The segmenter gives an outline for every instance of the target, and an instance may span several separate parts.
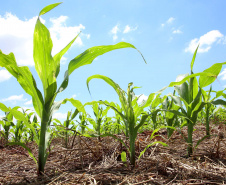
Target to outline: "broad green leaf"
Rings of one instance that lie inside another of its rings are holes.
[[[84,106],[79,100],[76,100],[72,98],[69,99],[67,98],[63,100],[62,103],[63,104],[67,103],[68,101],[71,102],[72,105],[77,108],[79,112],[86,113]]]
[[[142,115],[141,119],[138,125],[134,128],[134,132],[138,132],[139,128],[144,124],[146,120],[150,115],[144,114],[146,115]]]
[[[0,103],[0,109],[4,112],[8,112],[10,110],[2,103]]]
[[[172,87],[177,85],[181,85],[182,84],[188,80],[193,77],[199,76],[204,78],[207,77],[216,77],[216,74],[215,74],[211,72],[205,71],[206,72],[201,72],[189,75],[184,78],[180,81],[176,82],[171,82],[168,86],[168,87]],[[201,86],[201,85],[199,86],[203,87],[207,86],[205,83],[205,86]],[[202,85],[204,85],[203,83]],[[200,85],[200,82],[199,83]]]
[[[55,118],[52,120],[58,123],[61,124],[61,121]]]
[[[71,117],[71,121],[72,120],[77,116],[79,112],[78,109],[75,109],[75,110],[72,115]]]
[[[51,4],[45,7],[40,11],[39,16],[43,15],[51,10],[62,3],[62,2],[58,3]]]
[[[55,62],[56,74],[55,72],[56,79],[60,71],[60,61],[62,57],[68,50],[72,45],[79,35],[80,33],[69,43],[69,44],[58,53],[53,57],[53,58]]]
[[[198,81],[196,77],[194,77],[193,80],[193,90],[192,90],[193,92],[192,96],[195,97],[196,97],[199,91],[199,86]]]
[[[125,42],[121,42],[114,45],[98,46],[93,47],[88,49],[82,53],[72,60],[70,62],[68,67],[68,71],[69,75],[76,69],[84,65],[91,64],[95,58],[103,54],[113,50],[124,48],[133,48],[137,50],[140,53],[144,60],[146,62],[142,54],[131,44]]]
[[[124,94],[124,92],[117,83],[116,83],[111,79],[105,76],[101,75],[93,75],[87,78],[87,80],[86,85],[87,83],[87,87],[90,93],[89,86],[89,82],[93,79],[101,79],[105,81],[107,83],[112,87],[113,87],[117,94],[118,94],[122,107],[124,111],[127,111],[128,107],[127,106],[127,102],[126,98]]]
[[[118,109],[115,105],[114,103],[107,104],[106,101],[101,101],[104,105],[108,106],[114,110],[125,122],[126,117],[124,116],[120,110],[118,110]]]
[[[17,64],[14,56],[12,52],[8,55],[3,54],[0,49],[0,65],[1,67],[5,67],[17,80],[25,91],[27,93],[32,96],[32,99],[33,105],[39,117],[41,117],[44,104],[42,95],[41,94],[36,85],[35,79],[34,78],[28,67],[19,67]]]
[[[211,103],[215,105],[221,105],[226,106],[226,101],[221,99],[218,99],[211,102]]]
[[[182,99],[186,101],[187,104],[191,103],[189,101],[189,88],[187,87],[189,87],[187,83],[188,82],[185,82],[179,86],[175,86],[175,89]]]
[[[201,76],[200,76],[199,80],[199,84],[201,88],[204,87],[208,86],[209,85],[215,81],[221,70],[223,65],[226,64],[226,62],[222,63],[216,63],[214,64],[209,68],[203,71],[205,73],[209,73],[213,75]]]
[[[57,67],[51,54],[53,45],[52,42],[49,31],[45,26],[45,25],[41,23],[39,17],[38,19],[35,26],[33,41],[33,56],[35,64],[35,68],[42,82],[45,102],[48,102],[53,96],[56,91],[57,86],[56,81],[56,73]]]

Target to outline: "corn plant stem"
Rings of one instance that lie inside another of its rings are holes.
[[[209,122],[209,110],[210,106],[208,103],[206,106],[206,135],[209,136],[210,136]]]
[[[130,164],[134,166],[135,166],[135,139],[137,138],[132,135],[130,135],[130,140],[129,138],[130,146]]]
[[[193,126],[192,122],[188,120],[187,124],[188,126],[188,149],[187,147],[188,151],[188,156],[190,157],[192,155],[193,151],[193,143],[192,136],[193,130]]]
[[[45,161],[45,153],[46,153],[45,149],[45,145],[47,125],[48,123],[42,120],[41,125],[40,137],[39,146],[38,162],[38,175],[42,175],[40,174],[44,173]]]

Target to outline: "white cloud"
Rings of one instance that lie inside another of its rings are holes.
[[[120,31],[119,26],[119,24],[118,24],[112,28],[111,32],[112,34],[116,34]]]
[[[170,17],[166,22],[167,24],[171,24],[175,19],[174,17]]]
[[[130,25],[126,25],[123,32],[125,35],[125,33],[129,33],[129,32],[137,30],[137,27],[133,27],[135,28],[128,26]]]
[[[138,104],[142,103],[142,102],[147,100],[148,98],[148,96],[147,96],[143,94],[141,95],[136,96],[139,97],[138,102],[137,100]]]
[[[220,31],[216,30],[212,30],[203,35],[199,38],[195,38],[191,40],[188,47],[186,49],[185,47],[185,52],[187,52],[194,53],[194,52],[198,45],[199,43],[199,47],[198,52],[201,53],[208,52],[211,48],[212,46],[215,42],[220,43],[220,42],[224,36]]]
[[[166,25],[172,24],[175,19],[174,17],[170,17],[166,22],[161,24],[162,28],[163,27]]]
[[[49,29],[53,43],[53,49],[52,51],[53,55],[60,51],[63,47],[67,45],[81,30],[85,29],[85,25],[84,27],[81,23],[79,26],[73,26],[75,27],[70,26],[66,26],[66,20],[69,18],[66,16],[61,16],[57,18],[51,18],[50,21],[52,24],[52,25]],[[77,46],[82,46],[83,44],[81,37],[79,37],[75,40],[74,44],[79,45]],[[90,37],[89,33],[87,37],[87,38]]]
[[[75,93],[73,96],[72,94],[72,98],[78,97],[77,96]]]
[[[175,30],[174,29],[172,33],[175,34],[179,34],[184,33],[179,29]]]
[[[23,21],[14,15],[10,13],[5,13],[4,17],[0,16],[0,47],[3,52],[7,54],[11,52],[13,52],[19,65],[27,65],[31,66],[34,65],[33,58],[33,36],[34,28],[37,17],[34,17],[28,20]]]
[[[224,70],[219,74],[219,78],[221,75],[221,80],[226,80],[226,68],[222,69]]]
[[[12,76],[7,70],[3,69],[1,70],[0,71],[0,82],[2,82],[10,79]]]
[[[24,105],[31,105],[32,104],[32,100],[25,102]]]
[[[117,35],[113,35],[113,41],[115,41],[119,38],[118,37]]]
[[[59,120],[66,120],[67,118],[67,113],[64,113],[58,112],[53,114],[53,120],[55,118]]]
[[[113,41],[116,41],[118,38],[117,33],[120,32],[119,25],[118,23],[117,25],[112,28],[110,32],[112,35],[113,33]]]
[[[19,95],[14,95],[7,98],[1,99],[2,102],[11,101],[25,101],[28,99],[23,99],[23,94]]]
[[[121,29],[118,27],[121,25],[118,24],[116,25],[110,30],[110,34],[113,35],[113,41],[116,41],[118,39],[118,35],[121,31],[123,34],[126,34],[132,31],[138,30],[137,29],[137,27],[132,27],[128,25],[125,26],[122,32]],[[125,40],[125,38],[120,39],[123,40]]]
[[[9,54],[7,53],[13,52],[19,65],[34,66],[33,57],[33,37],[34,29],[37,17],[32,18],[24,20],[19,19],[16,15],[12,15],[11,13],[7,13],[3,16],[0,15],[0,47],[3,53]],[[83,29],[86,28],[81,24],[77,26],[66,26],[66,20],[69,18],[66,16],[59,16],[61,17],[49,19],[52,24],[49,29],[50,31],[51,37],[53,41],[53,54],[60,51],[64,47]],[[79,46],[84,45],[80,36],[75,41],[74,45],[78,45]],[[88,39],[90,38],[90,34],[82,34]],[[46,21],[41,18],[41,22],[45,24]]]

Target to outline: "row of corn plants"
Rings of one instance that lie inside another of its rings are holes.
[[[62,57],[69,49],[79,35],[79,34],[58,53],[52,57],[52,48],[53,46],[49,31],[39,18],[62,3],[56,3],[44,7],[40,12],[35,25],[33,41],[33,56],[36,70],[42,83],[43,95],[37,87],[36,82],[32,74],[27,66],[18,66],[13,53],[6,55],[0,51],[0,66],[6,68],[17,80],[26,93],[32,97],[33,106],[37,115],[31,120],[31,114],[17,110],[20,107],[9,108],[0,102],[0,109],[7,114],[1,121],[4,131],[4,137],[8,142],[9,136],[10,128],[15,126],[14,134],[15,136],[14,141],[10,144],[18,144],[26,148],[37,164],[37,174],[44,174],[44,169],[49,153],[47,149],[50,144],[53,133],[52,124],[65,140],[65,147],[68,147],[68,139],[70,134],[70,130],[75,130],[79,128],[81,133],[85,135],[85,129],[89,130],[88,123],[92,124],[96,137],[112,136],[120,141],[125,145],[128,151],[131,165],[135,165],[136,158],[135,153],[135,142],[139,131],[146,125],[150,125],[154,130],[153,134],[157,132],[161,126],[167,129],[169,138],[177,127],[187,126],[187,137],[184,137],[188,145],[188,157],[192,154],[193,145],[192,134],[200,112],[205,108],[206,122],[206,135],[210,135],[209,128],[210,106],[226,105],[225,101],[217,98],[225,95],[223,90],[216,93],[215,97],[210,100],[211,89],[207,92],[202,89],[213,83],[220,72],[222,67],[226,63],[217,63],[202,72],[198,73],[193,73],[193,67],[198,47],[192,57],[190,74],[183,75],[179,82],[173,82],[158,92],[150,94],[147,100],[139,104],[138,99],[134,92],[137,87],[129,83],[126,92],[116,83],[111,79],[105,76],[99,74],[91,76],[87,79],[87,86],[89,91],[89,84],[92,79],[101,79],[111,86],[115,91],[119,98],[120,105],[113,102],[101,101],[95,101],[87,103],[84,105],[78,100],[66,98],[57,102],[55,101],[58,94],[62,92],[68,87],[69,81],[69,76],[78,68],[85,65],[91,64],[95,58],[113,50],[125,48],[132,48],[136,50],[140,53],[132,44],[123,42],[113,45],[96,46],[88,49],[70,61],[67,69],[64,74],[64,81],[57,87],[57,80],[60,70],[60,61]],[[69,102],[76,108],[73,113],[69,111],[66,119],[63,124],[58,120],[52,119],[53,113],[59,109],[61,105]],[[21,140],[22,133],[25,126],[29,131],[29,138],[38,144],[38,158],[36,159],[31,152]],[[161,97],[161,93],[168,87],[174,87],[174,93]],[[84,108],[89,105],[92,106],[95,118],[89,117]],[[124,131],[126,138],[126,143],[113,134],[119,134]],[[106,117],[109,109],[115,110],[115,118]],[[13,124],[13,118],[17,119],[17,124]],[[38,125],[37,116],[41,119]],[[156,143],[151,143],[148,147]],[[102,106],[106,106],[105,110]]]

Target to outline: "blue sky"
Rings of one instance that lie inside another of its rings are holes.
[[[112,88],[100,80],[94,80],[90,82],[91,97],[88,92],[86,85],[86,79],[90,76],[96,74],[106,75],[111,78],[125,90],[129,82],[133,82],[135,86],[142,86],[135,91],[137,95],[144,94],[143,98],[169,84],[170,82],[175,81],[178,74],[190,73],[190,63],[195,49],[199,43],[200,46],[194,66],[194,72],[200,72],[209,67],[215,63],[226,61],[226,27],[225,23],[226,17],[226,1],[222,0],[215,1],[197,0],[191,0],[187,1],[183,0],[113,0],[65,0],[62,4],[46,14],[42,17],[42,21],[50,31],[53,42],[53,53],[57,52],[61,49],[81,31],[82,33],[76,42],[64,57],[61,63],[61,71],[57,81],[59,86],[62,81],[64,73],[71,59],[87,49],[94,46],[115,44],[121,41],[129,42],[139,49],[144,56],[148,64],[145,64],[139,53],[133,49],[124,49],[113,51],[99,57],[90,65],[82,67],[74,71],[69,80],[69,87],[57,97],[57,100],[74,97],[84,103],[95,100],[105,100],[118,102],[118,97]],[[28,65],[36,80],[40,90],[42,86],[34,67],[32,46],[33,32],[37,16],[42,8],[49,4],[55,3],[58,1],[31,0],[27,1],[23,0],[9,0],[1,2],[0,17],[0,48],[6,55],[10,52],[14,53],[19,64]],[[7,73],[4,68],[0,68],[0,101],[8,106],[13,107],[18,105],[22,107],[32,108],[31,97],[25,93],[16,80]],[[226,85],[226,71],[223,66],[221,74],[213,85],[213,90],[222,90]],[[61,120],[65,118],[68,110],[75,110],[69,103],[62,106],[55,116]],[[171,92],[173,90],[168,88],[165,93]]]

